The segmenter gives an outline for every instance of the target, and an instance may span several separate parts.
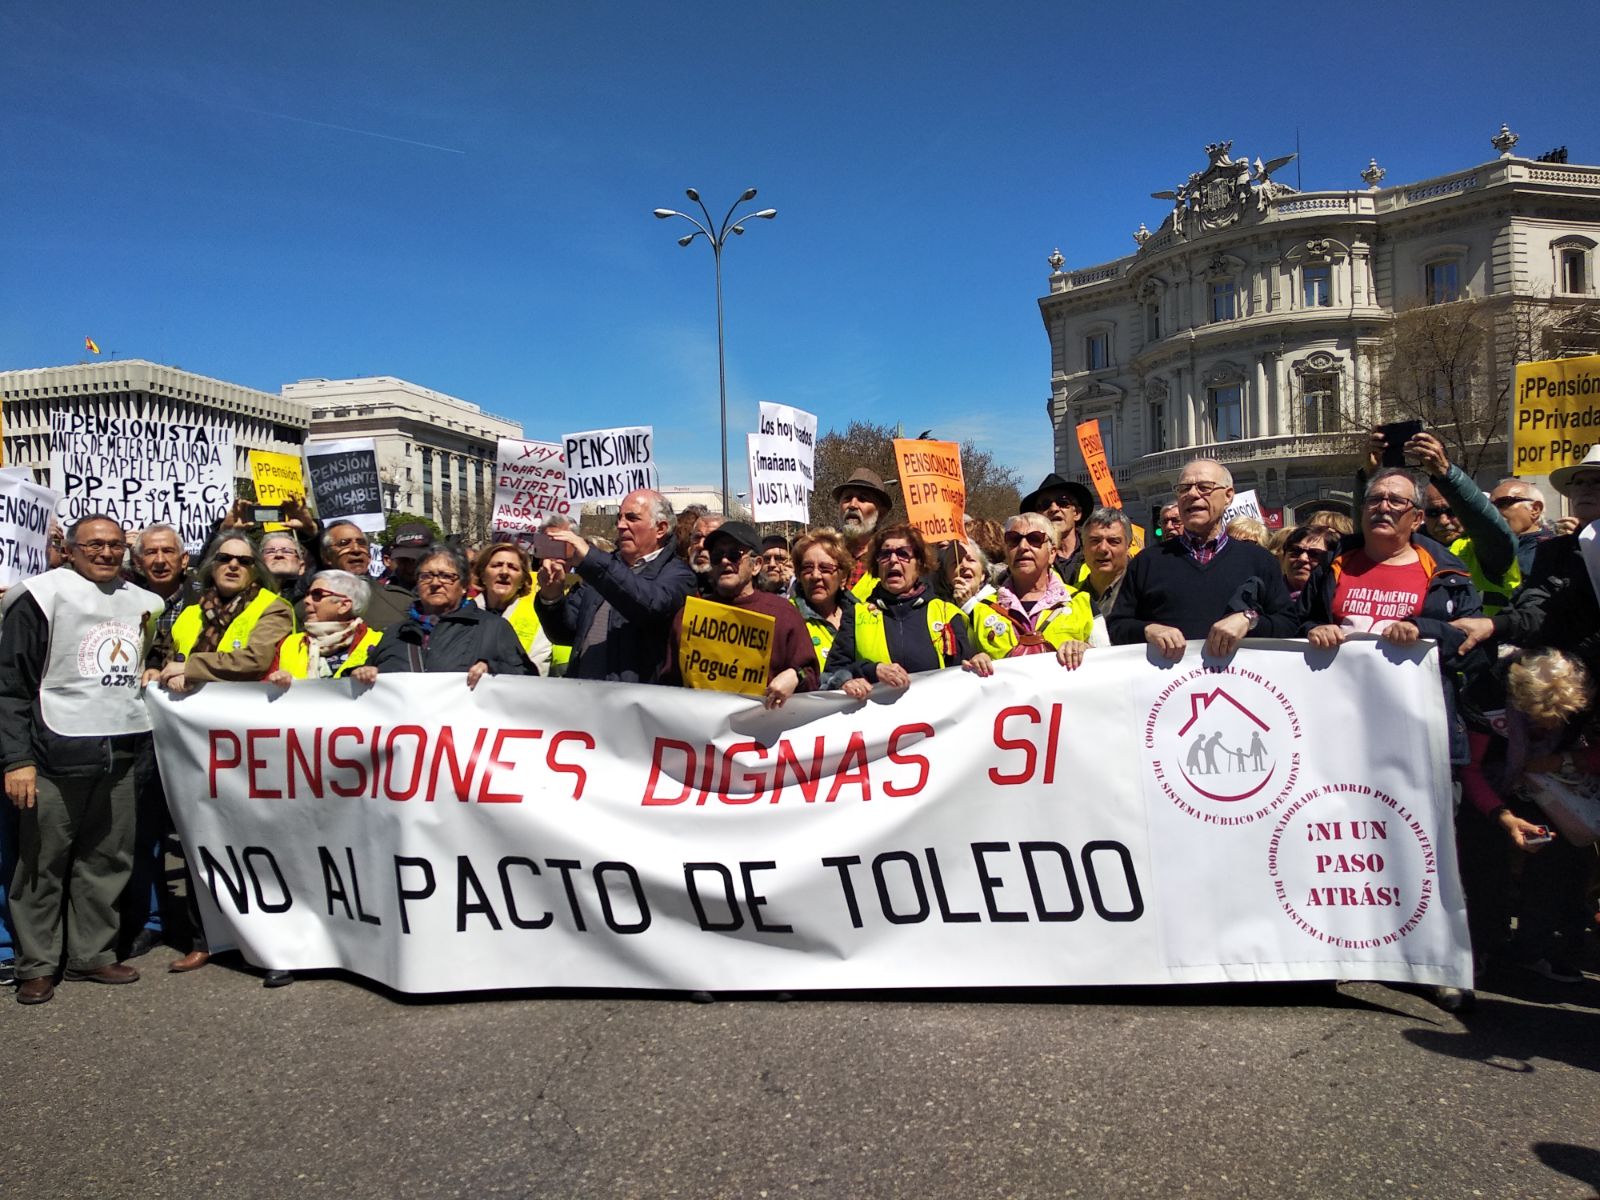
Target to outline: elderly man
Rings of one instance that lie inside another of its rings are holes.
[[[1538,547],[1527,583],[1515,594],[1512,605],[1491,616],[1458,620],[1455,625],[1466,635],[1469,647],[1490,638],[1529,647],[1551,647],[1579,656],[1592,673],[1600,675],[1600,589],[1595,582],[1600,573],[1600,444],[1596,444],[1579,464],[1558,469],[1550,474],[1551,487],[1566,498],[1580,531],[1551,537]]]
[[[1085,566],[1077,585],[1088,590],[1097,618],[1108,618],[1113,608],[1129,562],[1132,539],[1132,522],[1121,509],[1098,507],[1086,519],[1081,529]]]
[[[627,495],[617,514],[615,554],[594,548],[571,529],[547,531],[566,546],[565,559],[545,559],[540,568],[536,610],[541,626],[553,643],[572,647],[568,677],[629,682],[656,682],[664,665],[672,619],[695,588],[695,575],[669,545],[674,516],[669,502],[658,491],[642,489]],[[564,585],[570,570],[586,585],[567,593]]]
[[[1181,534],[1183,526],[1177,502],[1173,501],[1163,505],[1159,512],[1158,523],[1160,534],[1162,540],[1176,538]]]
[[[135,822],[134,765],[151,726],[137,684],[162,600],[121,578],[126,543],[122,528],[110,518],[93,514],[77,521],[66,535],[70,568],[32,577],[15,587],[0,630],[0,754],[7,797],[20,811],[18,860],[9,895],[18,944],[16,971],[19,1003],[42,1004],[54,997],[54,973],[65,955],[67,978],[114,984],[137,982],[139,971],[116,961],[117,905],[130,876]]]
[[[698,593],[703,596],[709,596],[713,586],[710,557],[705,548],[706,538],[725,523],[726,517],[719,513],[706,513],[697,519],[689,540],[687,560],[696,577]]]
[[[839,506],[839,528],[855,565],[845,586],[860,600],[870,596],[878,581],[871,573],[871,565],[867,560],[871,540],[882,518],[893,510],[893,500],[879,475],[867,468],[856,468],[844,483],[835,488],[833,494]]]
[[[1404,453],[1416,459],[1428,476],[1423,511],[1425,534],[1446,548],[1464,564],[1482,598],[1485,611],[1492,615],[1506,605],[1523,578],[1516,537],[1505,518],[1464,471],[1449,462],[1444,444],[1434,435],[1421,431],[1406,441]],[[1379,429],[1371,431],[1367,462],[1368,472],[1377,468],[1386,442]]]
[[[779,596],[787,596],[794,574],[788,540],[780,535],[769,535],[760,541],[760,558],[753,585],[759,590]]]
[[[278,531],[265,534],[261,539],[258,551],[265,569],[273,576],[278,588],[279,595],[291,604],[297,603],[303,595],[308,582],[306,553],[298,538],[290,531]]]
[[[320,556],[324,566],[345,571],[363,578],[370,577],[371,553],[369,536],[350,521],[337,521],[324,528],[320,543]],[[415,555],[407,551],[410,585],[389,582],[375,585],[364,616],[368,624],[379,631],[404,622],[414,601]],[[401,527],[403,531],[408,528],[427,530],[422,526]]]
[[[165,923],[177,914],[164,883],[166,846],[172,823],[152,744],[146,740],[135,767],[136,823],[133,865],[129,884],[120,905],[122,927],[118,948],[124,958],[140,958],[161,942]],[[135,535],[131,546],[132,582],[159,596],[164,606],[156,621],[156,641],[168,636],[181,609],[198,598],[200,590],[190,570],[190,558],[174,526],[156,522]]]
[[[1077,586],[1084,558],[1078,530],[1095,505],[1087,488],[1052,472],[1036,489],[1020,500],[1019,513],[1035,512],[1044,515],[1057,530],[1055,570],[1064,582],[1071,586]]]
[[[769,708],[779,707],[797,691],[815,690],[818,682],[818,661],[805,621],[795,606],[781,597],[755,587],[762,543],[754,528],[743,522],[727,522],[706,539],[713,570],[713,592],[708,598],[737,609],[769,615],[775,619],[774,634],[769,652],[767,685],[762,703]],[[662,682],[675,685],[682,684],[683,610],[673,618],[668,661]]]
[[[1220,462],[1202,458],[1185,465],[1175,488],[1184,532],[1131,559],[1107,625],[1112,644],[1149,643],[1160,656],[1176,663],[1184,656],[1187,640],[1205,638],[1205,653],[1215,657],[1228,657],[1249,632],[1264,637],[1293,637],[1299,628],[1277,560],[1261,546],[1228,539],[1222,518],[1234,495],[1232,475]]]

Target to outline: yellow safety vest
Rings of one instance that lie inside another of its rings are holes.
[[[252,631],[265,611],[275,602],[284,603],[275,593],[263,588],[257,595],[228,626],[218,644],[218,651],[227,652],[239,649],[246,645]],[[200,604],[194,603],[184,607],[174,622],[170,632],[176,652],[187,657],[198,639],[203,627],[203,618]]]
[[[880,581],[877,577],[867,571],[849,590],[856,599],[865,602],[869,599]]]
[[[1094,614],[1088,592],[1072,589],[1068,604],[1051,609],[1035,631],[1055,650],[1068,641],[1088,641],[1093,630]],[[996,659],[1008,657],[1018,646],[1019,636],[1014,623],[995,605],[986,600],[978,602],[969,618],[969,626],[977,646]]]
[[[309,670],[309,634],[299,633],[290,635],[279,648],[278,667],[297,679],[307,679]],[[341,677],[348,671],[365,664],[369,652],[381,639],[383,632],[369,627],[351,650],[344,662],[332,675],[336,678]]]
[[[512,626],[526,654],[531,654],[534,641],[541,628],[535,609],[534,596],[531,594],[516,598],[500,615]]]
[[[856,641],[856,654],[858,659],[883,664],[891,662],[887,642],[883,612],[876,604],[863,602],[854,605],[854,629]],[[947,665],[942,643],[942,633],[946,626],[962,617],[960,609],[952,603],[935,597],[926,604],[929,633],[941,669]]]
[[[1520,566],[1514,555],[1507,571],[1497,580],[1487,574],[1479,561],[1470,537],[1461,537],[1451,544],[1449,549],[1468,569],[1472,582],[1482,596],[1484,614],[1492,617],[1510,604],[1512,595],[1523,582]]]
[[[827,620],[819,618],[806,618],[806,625],[818,661],[819,671],[823,668],[837,634],[836,630]]]

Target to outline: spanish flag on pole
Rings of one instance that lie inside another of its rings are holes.
[[[101,353],[100,349],[95,341],[90,336],[84,336],[85,348],[91,353],[97,355]]]

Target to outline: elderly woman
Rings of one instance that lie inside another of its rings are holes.
[[[1068,586],[1052,568],[1057,552],[1057,526],[1041,513],[1021,513],[1007,520],[1004,533],[1006,571],[993,597],[980,603],[973,615],[973,630],[979,646],[994,659],[1055,652],[1059,661],[1070,669],[1078,666],[1093,630],[1094,612],[1088,592]]]
[[[276,589],[281,597],[291,604],[296,604],[302,599],[309,584],[306,578],[307,562],[304,548],[293,533],[281,530],[264,534],[259,543],[259,553],[267,572],[274,577]]]
[[[274,578],[264,568],[249,537],[239,531],[220,532],[205,553],[196,574],[201,590],[196,601],[184,607],[152,653],[152,667],[159,667],[159,683],[168,690],[180,694],[196,684],[212,681],[260,681],[270,670],[281,642],[294,630],[293,610],[276,594]]]
[[[1331,560],[1339,538],[1334,530],[1324,525],[1300,525],[1288,533],[1278,554],[1291,599],[1297,601],[1308,583],[1315,568]]]
[[[970,539],[943,543],[938,550],[939,579],[943,592],[961,608],[971,628],[973,611],[979,602],[992,599],[996,589],[990,581],[992,569],[989,557],[976,540]]]
[[[820,670],[824,668],[838,631],[854,598],[844,586],[853,566],[853,561],[841,535],[831,527],[811,531],[796,540],[791,552],[795,576],[795,591],[792,602],[805,620]],[[847,676],[842,674],[831,682],[824,677],[821,687],[835,689]]]
[[[474,599],[479,607],[502,616],[512,627],[524,651],[542,676],[550,674],[553,646],[543,631],[535,611],[534,566],[526,551],[516,543],[504,542],[487,547],[478,557],[474,575],[479,590]]]
[[[901,690],[909,686],[911,674],[940,669],[956,664],[983,677],[993,673],[991,657],[974,648],[965,617],[955,605],[934,595],[931,584],[936,564],[921,534],[909,524],[898,524],[877,530],[869,547],[869,565],[879,581],[867,598],[849,609],[850,620],[841,622],[824,667],[825,678],[844,673],[843,690],[855,699],[866,699],[875,683]]]
[[[311,577],[301,607],[305,619],[303,631],[291,635],[283,642],[266,682],[287,688],[297,679],[339,678],[364,664],[373,647],[379,642],[382,633],[367,626],[362,617],[372,594],[369,581],[342,570],[323,570]]]
[[[388,628],[367,662],[350,673],[359,682],[372,684],[381,672],[466,673],[468,687],[472,689],[485,674],[537,675],[511,626],[497,614],[477,607],[466,597],[467,561],[460,551],[447,545],[434,545],[425,552],[419,564],[417,597],[404,620]]]

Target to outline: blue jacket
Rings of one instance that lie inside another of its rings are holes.
[[[583,584],[558,601],[536,600],[536,609],[542,628],[553,643],[573,647],[567,678],[656,683],[664,667],[673,617],[696,588],[696,577],[688,565],[675,556],[670,539],[655,557],[633,571],[614,554],[591,548],[575,570]],[[591,628],[604,601],[609,603],[604,638],[586,647]]]

